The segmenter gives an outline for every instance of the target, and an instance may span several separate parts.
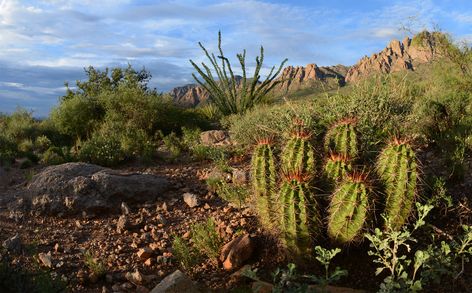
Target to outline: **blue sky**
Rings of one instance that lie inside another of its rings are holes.
[[[437,27],[449,33],[457,40],[472,40],[472,1],[424,0],[394,1],[232,1],[190,0],[186,1],[76,0],[45,0],[41,1],[11,0],[0,0],[0,112],[12,112],[18,105],[34,112],[36,116],[46,116],[65,90],[63,85],[66,80],[73,84],[75,80],[84,78],[83,68],[91,65],[99,68],[132,65],[137,68],[144,66],[153,73],[152,86],[161,91],[167,91],[174,87],[193,82],[191,75],[193,71],[187,59],[205,61],[197,43],[201,40],[210,50],[215,49],[218,29],[223,32],[223,45],[226,55],[233,57],[245,47],[248,52],[248,61],[252,64],[260,45],[264,45],[266,58],[265,65],[269,67],[288,57],[290,65],[305,65],[313,62],[319,65],[354,64],[361,57],[381,50],[393,38],[401,39],[409,33],[400,29],[405,24],[414,32],[427,28]]]

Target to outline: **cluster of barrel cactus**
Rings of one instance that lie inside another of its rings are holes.
[[[270,139],[263,139],[259,141],[254,150],[252,161],[252,178],[256,207],[262,223],[265,227],[278,228],[284,243],[290,250],[303,255],[310,251],[315,232],[320,232],[320,206],[315,199],[313,182],[316,174],[315,149],[312,144],[312,134],[308,126],[301,119],[295,119],[286,141],[280,153],[280,168],[276,168],[275,148]],[[361,238],[371,211],[372,191],[366,173],[357,171],[353,164],[360,156],[356,128],[356,119],[346,118],[333,125],[326,133],[324,144],[325,151],[328,155],[323,166],[324,173],[334,187],[327,210],[327,234],[336,243],[350,243]],[[385,188],[385,208],[383,214],[386,221],[385,227],[399,229],[407,220],[415,201],[417,176],[418,178],[415,154],[410,144],[404,140],[395,139],[381,151],[376,164],[376,170]]]

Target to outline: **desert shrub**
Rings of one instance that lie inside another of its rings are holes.
[[[230,132],[233,138],[239,143],[246,146],[254,144],[258,139],[266,137],[271,137],[275,140],[281,140],[286,130],[290,128],[294,117],[299,117],[305,120],[313,121],[313,131],[315,136],[322,131],[316,121],[314,111],[314,105],[310,102],[305,101],[303,102],[295,102],[273,105],[263,105],[256,107],[242,115],[234,115],[227,118],[224,124],[229,126]]]
[[[16,144],[6,137],[0,134],[0,165],[9,165],[13,162],[16,157],[18,153],[17,147]]]
[[[201,63],[202,69],[194,62],[189,60],[202,79],[201,81],[195,74],[191,74],[197,82],[210,93],[210,98],[209,102],[216,106],[218,112],[224,115],[243,113],[247,110],[267,100],[269,94],[274,87],[284,81],[276,78],[287,61],[287,59],[283,60],[276,71],[274,65],[264,81],[260,82],[260,69],[262,68],[264,59],[264,51],[262,45],[260,49],[260,56],[256,56],[256,67],[252,79],[247,78],[245,58],[246,58],[246,49],[242,54],[236,54],[243,73],[243,77],[237,78],[234,74],[229,59],[225,57],[221,45],[221,31],[218,34],[218,61],[213,53],[210,54],[204,46],[200,42],[199,45],[210,62],[217,76],[216,80],[209,67],[205,63]],[[221,64],[217,63],[221,60]]]
[[[51,140],[45,135],[41,135],[37,137],[34,143],[34,149],[41,153],[47,150],[52,144]]]
[[[211,180],[207,180],[207,184],[211,188],[215,188],[217,195],[226,201],[231,203],[241,208],[249,197],[249,191],[247,187],[239,185],[235,185],[224,182],[226,181],[221,181],[215,182]]]
[[[190,269],[200,261],[201,257],[199,253],[187,242],[181,237],[175,236],[172,243],[172,248],[173,254],[176,258],[180,265],[185,269]]]
[[[40,162],[43,164],[48,165],[55,165],[62,164],[66,162],[62,149],[58,147],[50,147],[47,151],[42,154]]]
[[[200,145],[201,141],[200,137],[201,131],[199,128],[196,128],[182,127],[182,133],[181,142],[182,146],[186,148],[187,150],[191,150],[197,146]]]
[[[172,159],[176,159],[181,153],[183,150],[180,139],[179,140],[178,136],[173,132],[168,135],[164,136],[162,140],[166,148],[170,153],[172,157]]]
[[[121,162],[125,159],[121,149],[120,139],[111,133],[105,134],[96,133],[88,140],[83,143],[78,155],[79,160],[103,166],[115,166]]]
[[[62,101],[57,107],[53,109],[50,118],[56,128],[62,133],[75,138],[80,137],[84,138],[91,134],[92,132],[97,126],[101,120],[104,114],[103,108],[95,98],[87,98],[81,95],[77,95]]]
[[[18,150],[24,153],[31,152],[33,151],[34,147],[33,141],[30,139],[22,139],[18,145]]]
[[[196,249],[207,256],[209,258],[215,261],[218,259],[220,251],[222,244],[222,239],[218,233],[216,229],[217,228],[215,222],[212,218],[208,218],[207,222],[196,223],[192,225],[191,229],[191,233],[193,242]]]
[[[94,276],[95,278],[99,279],[105,276],[106,272],[106,268],[105,266],[99,258],[93,256],[93,254],[89,251],[85,251],[84,256],[84,262],[86,266]]]

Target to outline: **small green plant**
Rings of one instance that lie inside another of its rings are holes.
[[[192,225],[191,230],[192,240],[196,249],[214,261],[218,259],[220,251],[222,244],[222,239],[218,233],[217,228],[215,222],[212,218],[208,218],[207,222],[196,223]]]
[[[42,164],[49,165],[57,165],[65,163],[65,160],[62,151],[59,147],[51,147],[44,153],[43,153],[40,161]]]
[[[187,270],[191,268],[196,265],[199,261],[201,257],[199,253],[192,247],[182,238],[178,236],[175,236],[172,243],[172,248],[173,254],[176,258],[182,267]]]
[[[324,267],[325,274],[323,276],[309,275],[300,275],[296,270],[296,265],[292,263],[288,264],[286,269],[277,268],[275,272],[272,275],[273,293],[283,293],[287,292],[300,293],[325,293],[328,285],[338,281],[343,277],[348,275],[347,270],[344,270],[337,266],[334,271],[330,272],[330,265],[332,260],[341,250],[338,248],[329,250],[318,246],[314,248],[316,255],[315,259]],[[262,282],[260,278],[257,275],[257,269],[253,270],[249,269],[241,273],[245,276],[258,282]],[[317,285],[309,285],[313,283]],[[258,292],[256,287],[256,292]]]
[[[99,278],[103,277],[106,273],[106,268],[105,266],[98,258],[94,257],[90,251],[85,251],[84,254],[84,262],[86,266],[95,277]]]
[[[173,132],[168,135],[164,136],[162,140],[166,148],[170,153],[172,157],[170,158],[175,159],[179,157],[182,152],[182,146],[180,141],[176,134]]]
[[[27,182],[30,182],[34,176],[35,175],[35,171],[33,170],[27,170],[25,174],[25,178]]]
[[[325,275],[320,277],[316,276],[312,276],[312,280],[313,280],[322,287],[322,292],[325,292],[327,286],[334,283],[338,281],[343,277],[348,275],[348,271],[344,270],[339,267],[335,267],[334,271],[330,273],[330,265],[332,260],[335,256],[341,252],[341,249],[337,248],[329,250],[324,248],[320,246],[315,246],[315,254],[316,254],[315,258],[320,264],[324,266],[325,271]]]
[[[52,146],[52,143],[50,139],[45,135],[41,135],[37,137],[34,143],[34,147],[37,151],[41,153],[45,151],[50,147]]]
[[[355,174],[348,177],[343,181],[341,182],[331,199],[328,211],[328,235],[334,240],[341,243],[352,242],[361,235],[361,232],[365,225],[368,213],[369,205],[369,189],[366,183],[365,175],[361,174]]]
[[[249,195],[249,190],[244,186],[229,184],[224,181],[220,181],[217,183],[216,190],[217,194],[223,199],[238,206],[239,208],[243,207],[245,202]]]
[[[388,275],[380,286],[379,292],[419,292],[422,288],[422,279],[418,273],[421,267],[425,265],[429,257],[427,251],[417,250],[413,260],[408,255],[402,253],[411,251],[411,243],[418,242],[411,234],[425,224],[425,219],[428,214],[434,207],[430,205],[423,205],[416,203],[418,214],[418,218],[410,231],[405,227],[400,231],[388,226],[386,231],[382,231],[376,227],[374,234],[366,234],[365,236],[370,242],[371,250],[368,252],[369,256],[374,256],[373,262],[379,265],[376,271],[376,276],[386,271]]]
[[[444,178],[442,177],[434,177],[434,180],[432,188],[431,186],[432,192],[432,196],[428,199],[428,203],[436,207],[441,208],[444,212],[446,214],[448,209],[453,207],[453,200],[451,196],[448,192],[446,186],[446,182]]]
[[[386,226],[390,226],[394,229],[400,229],[407,220],[414,205],[416,194],[416,188],[418,175],[416,159],[416,155],[411,146],[406,140],[395,139],[383,149],[377,160],[377,171],[386,188],[386,200],[384,214],[385,214]]]

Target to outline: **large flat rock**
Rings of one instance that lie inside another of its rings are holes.
[[[53,214],[72,214],[84,211],[93,213],[113,209],[119,210],[120,202],[137,203],[155,200],[168,190],[170,185],[167,179],[150,174],[138,173],[125,173],[91,164],[81,163],[67,163],[61,165],[49,166],[34,176],[26,188],[26,193],[31,202],[31,209],[40,213]]]

